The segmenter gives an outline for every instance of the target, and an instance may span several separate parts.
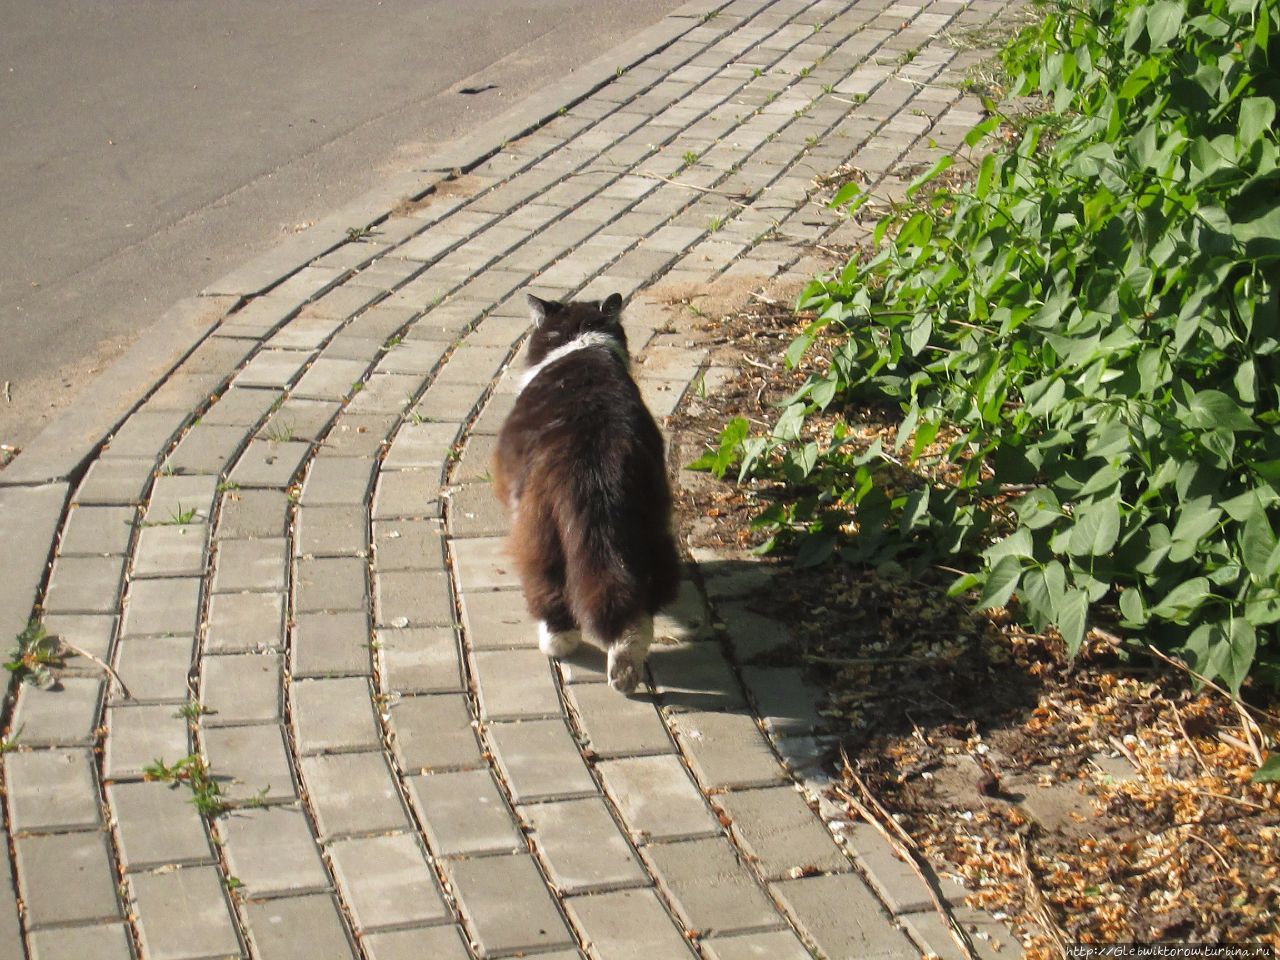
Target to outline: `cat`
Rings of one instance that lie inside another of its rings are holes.
[[[528,363],[514,405],[499,433],[492,471],[496,492],[512,517],[509,543],[530,613],[538,620],[539,647],[548,657],[564,657],[576,650],[585,634],[608,650],[608,681],[615,690],[629,695],[637,689],[652,638],[654,613],[675,598],[679,583],[679,559],[672,526],[672,497],[666,474],[663,438],[631,375],[627,339],[621,323],[622,299],[616,292],[602,301],[555,302],[527,295],[534,327],[527,348]]]

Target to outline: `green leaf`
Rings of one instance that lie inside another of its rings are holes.
[[[718,449],[709,451],[687,465],[687,469],[698,471],[709,471],[722,480],[731,465],[736,462],[739,449],[749,433],[749,423],[744,417],[735,417],[726,426],[721,434]]]
[[[1188,419],[1190,425],[1204,429],[1224,429],[1238,431],[1255,431],[1259,428],[1250,415],[1225,393],[1212,389],[1197,391],[1192,398],[1190,404],[1191,415]]]
[[[1079,589],[1071,589],[1058,606],[1058,629],[1064,641],[1069,656],[1075,658],[1082,644],[1087,624],[1087,615],[1089,602],[1087,593]]]
[[[983,591],[978,603],[978,609],[992,609],[1006,606],[1014,591],[1022,574],[1021,560],[1016,556],[1009,555],[1004,557],[989,571]]]
[[[1263,580],[1271,579],[1277,572],[1276,564],[1280,559],[1280,554],[1277,554],[1277,539],[1266,512],[1260,501],[1256,501],[1256,507],[1250,514],[1245,522],[1241,532],[1241,543],[1242,557],[1247,568],[1252,575]]]
[[[1272,130],[1276,115],[1276,102],[1270,97],[1250,97],[1242,100],[1240,106],[1237,137],[1242,146],[1248,147]]]
[[[1201,606],[1210,593],[1208,579],[1204,577],[1196,577],[1181,583],[1167,594],[1150,612],[1151,616],[1184,624],[1191,614]]]
[[[1101,556],[1109,553],[1117,541],[1121,527],[1119,505],[1117,501],[1110,499],[1078,507],[1077,520],[1070,533],[1067,550],[1072,556]]]
[[[1147,6],[1146,17],[1146,25],[1152,51],[1165,45],[1176,36],[1185,14],[1185,4],[1172,0],[1158,0]]]
[[[1266,759],[1262,765],[1252,774],[1251,781],[1257,783],[1269,783],[1280,782],[1280,753],[1272,752]]]

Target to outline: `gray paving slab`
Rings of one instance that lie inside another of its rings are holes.
[[[183,474],[221,475],[249,440],[249,428],[229,425],[222,426],[199,423],[188,431],[164,462],[164,469]]]
[[[159,705],[111,706],[106,711],[107,734],[105,744],[103,774],[110,779],[141,777],[145,767],[158,760],[171,764],[191,754],[186,721],[183,717],[175,716],[175,706],[168,704]]]
[[[62,830],[97,827],[101,822],[96,771],[91,753],[82,749],[52,749],[5,753],[4,770],[9,813],[8,826],[14,832]]]
[[[207,523],[212,513],[218,482],[217,477],[205,476],[160,475],[155,480],[144,516],[144,522],[150,524],[171,523],[180,518],[189,523]]]
[[[283,657],[278,653],[249,653],[206,657],[202,658],[199,694],[200,703],[217,713],[206,717],[206,722],[228,723],[265,721],[280,722],[282,717]]]
[[[109,659],[110,646],[115,633],[116,617],[108,615],[47,615],[42,621],[48,635],[60,638],[101,660]],[[68,667],[82,666],[91,670],[101,669],[77,657],[74,653],[65,659]]]
[[[204,751],[213,775],[218,781],[224,796],[232,800],[254,803],[260,800],[290,799],[296,796],[284,728],[274,723],[231,727],[209,727],[202,732]]]
[[[585,737],[585,746],[600,757],[674,752],[675,748],[653,700],[646,695],[621,696],[606,684],[571,684],[567,690],[567,696],[578,721],[579,730]]]
[[[484,593],[464,594],[460,597],[463,625],[469,644],[477,650],[523,647],[537,648],[538,642],[536,623],[527,612],[523,601],[506,595],[495,596]]]
[[[408,772],[474,767],[483,763],[470,711],[464,696],[448,694],[403,697],[389,705],[388,712],[394,753],[402,769]]]
[[[816,872],[844,872],[850,869],[849,862],[826,828],[795,788],[789,784],[763,789],[719,792],[712,797],[712,803],[721,810],[735,839],[742,849],[755,858],[757,869],[768,879],[780,879]]]
[[[414,836],[403,833],[384,836],[336,841],[328,846],[328,852],[345,899],[360,930],[422,922],[445,920],[449,914],[439,890],[434,871]]]
[[[523,852],[525,843],[508,806],[488,769],[445,772],[409,777],[405,781],[411,800],[432,850],[438,856],[449,856]]]
[[[299,752],[303,754],[336,751],[379,748],[381,744],[378,720],[373,707],[373,694],[368,680],[362,677],[299,680],[290,685],[295,741]]]
[[[81,960],[90,956],[97,960],[133,960],[132,939],[126,924],[117,922],[79,927],[49,929],[33,932],[29,940],[32,960]],[[14,958],[21,953],[13,953]]]
[[[220,542],[214,566],[213,593],[266,592],[281,592],[285,589],[288,564],[288,544],[284,538],[263,538],[248,540],[228,540]]]
[[[347,611],[332,613],[306,613],[298,615],[292,631],[291,660],[291,675],[296,678],[313,678],[370,675],[372,667],[370,652],[370,621],[367,611]]]
[[[179,703],[188,699],[195,643],[191,636],[141,637],[128,636],[121,639],[118,645],[115,666],[116,672],[128,685],[132,699],[140,702],[161,701]],[[123,694],[117,689],[112,702],[124,702]]]
[[[151,580],[136,580],[131,583],[125,601],[125,610],[121,628],[121,636],[195,636],[198,623],[202,580],[196,577],[177,577]]]
[[[377,520],[373,526],[375,564],[380,571],[404,570],[444,570],[444,536],[443,523],[436,518],[429,519]]]
[[[115,822],[120,860],[126,871],[177,863],[211,861],[212,853],[203,817],[192,803],[189,789],[182,785],[151,781],[113,783],[106,787],[106,794]]]
[[[370,933],[365,935],[361,941],[373,960],[416,960],[428,956],[434,960],[470,960],[471,955],[465,945],[465,936],[459,928],[449,925]]]
[[[689,711],[746,710],[746,701],[732,668],[716,644],[694,642],[671,645],[656,645],[651,649],[648,665],[664,707],[674,711]]]
[[[97,678],[63,677],[57,688],[42,689],[30,684],[23,684],[18,687],[12,730],[22,730],[21,744],[31,747],[85,745],[92,744],[103,693],[103,682]]]
[[[702,949],[709,960],[812,960],[812,955],[793,930],[770,931],[709,937],[701,941]]]
[[[399,417],[395,415],[352,413],[352,405],[348,405],[347,410],[338,418],[324,438],[322,448],[327,453],[339,458],[376,458],[388,444],[390,435],[398,425]],[[357,399],[364,394],[357,393]]]
[[[561,712],[561,703],[551,664],[547,657],[534,648],[496,651],[477,651],[472,654],[473,676],[477,691],[481,719],[487,721],[558,716]]]
[[[305,508],[327,505],[361,505],[368,499],[376,464],[372,458],[322,455],[312,461],[302,488],[301,502]]]
[[[280,444],[292,441],[315,442],[327,433],[334,418],[343,405],[339,401],[333,400],[305,399],[290,395],[268,418],[257,434],[258,439],[271,443]]]
[[[717,713],[699,711],[672,714],[673,732],[695,775],[705,790],[767,785],[782,782],[788,779],[752,715],[747,713]]]
[[[360,752],[307,757],[301,759],[300,768],[315,815],[319,836],[328,838],[408,829],[409,824],[395,776],[382,752]]]
[[[514,563],[507,552],[505,537],[492,537],[454,540],[451,544],[458,579],[464,593],[474,590],[481,591],[518,589],[520,585]]]
[[[188,867],[166,872],[132,874],[127,880],[138,918],[139,935],[144,955],[150,960],[196,960],[212,957],[241,956],[242,952],[234,918],[227,900],[222,877],[215,867]]]
[[[598,791],[572,736],[561,718],[488,724],[487,734],[507,786],[516,802],[523,803],[549,799],[570,798],[596,795]]]
[[[229,474],[229,481],[243,488],[286,488],[292,483],[311,448],[309,443],[293,440],[253,439],[248,445]]]
[[[454,422],[415,422],[411,420],[404,423],[393,439],[384,461],[385,468],[390,470],[441,467],[447,462],[458,433],[458,425]]]
[[[235,539],[283,537],[286,533],[291,503],[283,492],[274,490],[233,489],[226,492],[222,498],[215,537]]]
[[[785,923],[748,868],[741,862],[731,843],[723,837],[673,843],[656,843],[642,847],[642,854],[651,867],[658,885],[666,894],[686,928],[709,934],[757,929]]]
[[[441,516],[440,499],[440,475],[438,469],[408,469],[404,470],[383,470],[379,472],[373,502],[373,516],[375,520],[422,517],[437,517]]]
[[[652,889],[633,889],[565,899],[565,907],[574,925],[581,933],[591,960],[647,960],[658,957],[676,959],[696,956]]]
[[[488,484],[467,484],[453,491],[453,497],[449,498],[449,532],[455,536],[505,536],[508,529],[507,510],[494,498],[492,486]]]
[[[445,866],[460,902],[464,919],[478,946],[479,957],[489,958],[558,945],[571,946],[574,940],[532,857],[526,854],[451,860]]]
[[[352,611],[368,609],[367,563],[363,558],[315,558],[305,557],[297,561],[294,574],[295,610],[299,613]]]
[[[601,798],[582,799],[525,805],[519,812],[531,829],[533,842],[558,893],[568,895],[648,884],[648,875]]]
[[[165,524],[167,525],[145,527],[139,531],[131,572],[133,578],[203,575],[207,564],[206,547],[208,528],[206,524]]]
[[[383,689],[394,694],[430,693],[461,691],[465,689],[458,638],[452,628],[437,627],[378,630],[376,639],[377,655],[380,666]]]
[[[669,755],[622,758],[604,761],[597,765],[606,790],[633,836],[638,839],[671,839],[718,834],[719,826],[678,757]]]
[[[377,571],[375,575],[375,622],[380,627],[437,626],[452,626],[455,616],[448,575],[444,571],[404,570]]]
[[[37,835],[14,838],[19,889],[26,907],[28,929],[58,924],[116,919],[122,916],[116,892],[115,869],[111,861],[107,836],[99,831]]]
[[[157,463],[151,458],[132,458],[125,460],[98,460],[92,464],[74,494],[73,502],[83,505],[129,505],[142,503],[144,490],[151,482]]]
[[[231,874],[243,883],[245,895],[255,898],[269,894],[297,893],[327,888],[329,879],[305,813],[298,806],[277,806],[237,809],[218,819],[218,828],[223,840],[222,848]]]
[[[897,928],[861,878],[852,873],[809,877],[772,884],[771,889],[801,931],[828,957],[854,956],[872,958],[916,958],[918,951],[902,931]]]
[[[346,929],[340,909],[331,894],[319,893],[306,895],[246,901],[243,907],[256,954],[262,960],[351,960],[358,955]]]
[[[227,653],[271,650],[284,648],[284,596],[280,593],[238,593],[234,594],[216,594],[210,597],[205,650],[210,653]]]
[[[127,506],[79,506],[72,509],[66,517],[59,546],[59,556],[121,555],[128,552],[129,543],[139,516],[135,507]]]
[[[125,558],[121,556],[69,556],[58,558],[54,563],[46,595],[44,610],[56,613],[113,613],[117,608],[120,592]]]
[[[301,556],[365,556],[368,552],[368,515],[365,507],[357,503],[342,505],[306,506],[298,510],[294,546],[295,554]]]
[[[0,950],[6,951],[5,955],[20,957],[24,954],[16,888],[9,857],[0,858]],[[9,837],[7,833],[0,831],[0,840],[8,850]]]

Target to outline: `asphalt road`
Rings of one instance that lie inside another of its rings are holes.
[[[598,56],[679,6],[682,0],[417,0],[40,0],[0,0],[0,445],[21,446],[100,369],[151,326],[167,307],[400,170],[410,169],[440,144],[479,127],[546,83]],[[459,88],[487,84],[497,87],[477,95],[461,95]]]

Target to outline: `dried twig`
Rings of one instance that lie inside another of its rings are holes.
[[[1190,737],[1185,727],[1176,704],[1171,701],[1169,704],[1176,724],[1184,740],[1187,744],[1203,772],[1207,775],[1212,777],[1212,773],[1207,765],[1202,755]]]
[[[124,699],[132,699],[131,692],[119,674],[108,664],[96,656],[81,648],[59,637],[58,641],[61,646],[74,653],[87,659],[100,666],[119,686]]]
[[[704,193],[723,197],[741,208],[745,209],[750,205],[739,198],[748,196],[743,193],[732,193],[682,182],[653,173],[637,171],[633,171],[631,175],[654,179],[672,185]]]
[[[854,772],[847,756],[842,753],[844,776],[854,782],[865,799],[866,804],[842,787],[836,786],[836,792],[852,806],[864,820],[881,834],[904,862],[908,864],[927,888],[936,910],[947,925],[950,934],[965,956],[971,960],[978,960],[978,954],[970,936],[956,918],[942,895],[937,879],[915,842],[879,802],[862,779]]]
[[[1137,758],[1129,748],[1120,740],[1111,735],[1108,739],[1112,746],[1119,751],[1137,772],[1142,773],[1143,767]]]
[[[1188,830],[1186,835],[1188,838],[1196,841],[1206,846],[1217,858],[1221,863],[1226,871],[1231,872],[1232,868],[1230,864],[1218,848],[1206,838],[1200,836]]]
[[[1023,834],[1015,831],[1014,836],[1018,858],[1018,865],[1022,873],[1031,912],[1053,942],[1060,956],[1065,958],[1067,954],[1067,937],[1057,922],[1041,891],[1031,864],[1030,857]]]
[[[1175,658],[1169,656],[1150,644],[1146,644],[1147,649],[1158,658],[1171,665],[1183,671],[1204,685],[1226,697],[1241,708],[1256,716],[1275,722],[1280,722],[1280,715],[1252,706],[1243,702],[1223,688],[1194,670],[1190,666]],[[1104,631],[1098,630],[1099,635],[1107,636]]]
[[[1256,766],[1261,767],[1264,761],[1258,741],[1261,737],[1261,730],[1257,729],[1259,736],[1255,738],[1254,731],[1258,726],[1242,707],[1241,703],[1237,700],[1234,705],[1241,721],[1241,728],[1247,741]]]
[[[11,382],[6,380],[3,386],[3,390],[6,403],[12,403]]]

